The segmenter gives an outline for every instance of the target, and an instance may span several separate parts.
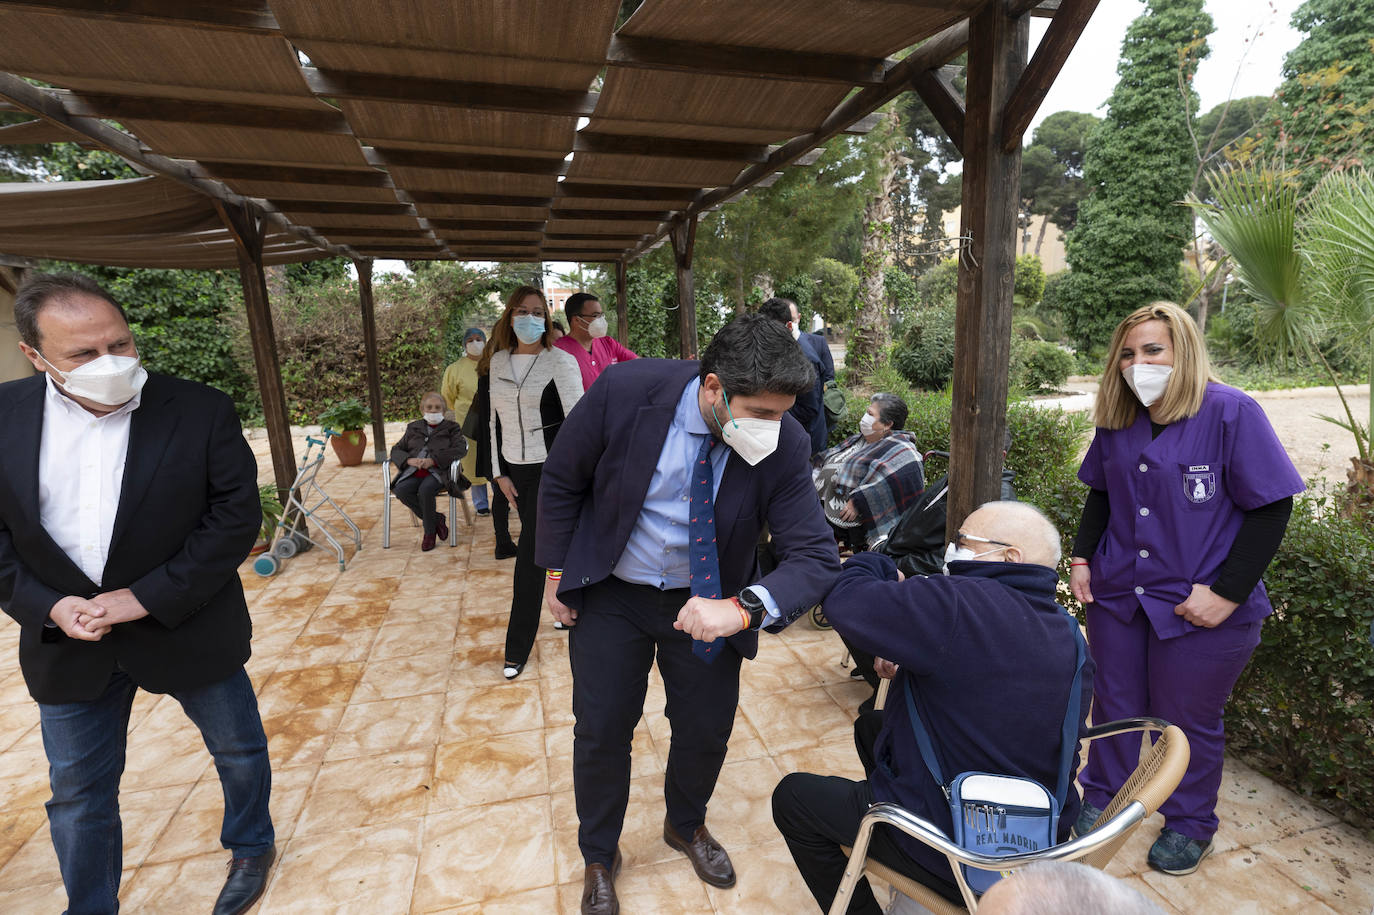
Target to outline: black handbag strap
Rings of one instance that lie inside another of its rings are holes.
[[[1069,699],[1061,731],[1061,749],[1055,798],[1062,811],[1067,794],[1070,763],[1074,749],[1078,742],[1078,723],[1080,719],[1082,672],[1086,657],[1086,646],[1076,618],[1064,613],[1072,631],[1076,649],[1076,668],[1071,682]],[[908,673],[903,680],[903,689],[909,717],[920,754],[930,773],[948,797],[951,783],[945,779],[938,764],[933,745],[917,711]]]

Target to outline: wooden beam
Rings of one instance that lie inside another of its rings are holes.
[[[386,167],[408,167],[468,171],[555,176],[565,174],[568,164],[561,155],[543,156],[483,155],[397,148],[369,148],[364,151],[369,163]]]
[[[630,221],[663,222],[672,217],[673,213],[669,211],[590,209],[552,209],[548,219],[611,221]]]
[[[141,120],[291,130],[338,135],[353,135],[344,113],[334,109],[261,106],[220,102],[54,90],[53,94],[61,100],[68,111],[74,115],[110,119],[123,122]]]
[[[502,219],[498,218],[480,219],[429,217],[428,221],[435,230],[509,231],[541,232],[546,224],[541,220],[531,220],[520,218]]]
[[[303,166],[269,165],[245,162],[206,160],[197,160],[208,175],[227,180],[264,181],[299,184],[390,188],[394,186],[388,173],[375,169],[338,169]]]
[[[556,247],[540,247],[539,252],[543,260],[589,261],[608,262],[617,260],[623,256],[625,249],[621,248],[589,249],[560,248]]]
[[[5,8],[145,24],[188,26],[265,34],[280,34],[279,27],[265,0],[216,0],[212,2],[189,2],[185,0],[48,0],[44,2],[26,2],[22,0],[6,0]]]
[[[1025,66],[1029,31],[1028,17],[1009,16],[1001,3],[988,3],[970,19],[970,28],[960,235],[968,239],[959,255],[950,445],[950,452],[960,457],[950,465],[946,533],[952,537],[977,505],[998,498],[1002,471],[1012,318],[1021,150],[1019,144],[1007,152],[1001,134],[1004,109]]]
[[[1062,0],[1057,13],[1048,27],[1029,64],[1021,75],[1004,112],[1001,130],[1004,151],[1010,151],[1012,145],[1020,146],[1025,132],[1097,7],[1099,0]]]
[[[617,319],[616,332],[616,339],[623,345],[628,345],[628,312],[627,289],[627,270],[625,260],[619,259],[615,264],[616,308]]]
[[[614,242],[638,242],[647,236],[643,234],[580,234],[544,233],[543,238],[547,240],[558,241],[601,241],[609,243]]]
[[[692,263],[697,225],[697,219],[694,215],[674,224],[670,236],[673,249],[677,284],[678,322],[680,357],[684,359],[697,358],[697,335],[693,272]]]
[[[373,261],[369,259],[355,259],[354,264],[357,271],[365,352],[366,370],[372,421],[375,463],[384,464],[388,460],[384,422],[382,394],[381,390],[372,278]]]
[[[1043,18],[1053,18],[1057,13],[1061,5],[1061,0],[1007,0],[1008,13],[1013,16],[1019,16],[1029,12],[1033,17]]]
[[[312,93],[326,97],[417,104],[429,104],[488,110],[501,110],[575,117],[592,115],[596,105],[597,93],[538,87],[472,83],[455,81],[401,77],[334,70],[301,68]]]
[[[617,35],[612,37],[607,56],[608,65],[631,68],[717,74],[721,75],[856,85],[875,85],[882,82],[885,62],[879,58],[823,53],[789,51],[767,48],[718,45],[644,37]]]
[[[414,208],[404,203],[373,203],[338,201],[326,201],[284,198],[271,198],[268,202],[280,211],[301,214],[316,214],[371,215],[414,215]]]
[[[375,228],[364,226],[334,227],[323,226],[315,229],[322,234],[334,238],[347,238],[378,239],[387,238],[424,240],[430,243],[434,242],[434,237],[429,231],[419,228]]]
[[[85,142],[85,137],[72,133],[62,126],[39,119],[4,126],[0,126],[0,145],[13,145],[44,144],[60,142]]]
[[[271,312],[262,259],[263,242],[265,236],[263,219],[247,207],[216,200],[214,206],[234,241],[253,355],[278,494],[282,504],[286,504],[297,470]]]
[[[962,52],[968,43],[969,23],[965,20],[936,34],[913,51],[908,57],[888,68],[882,84],[865,88],[851,95],[836,107],[816,130],[792,139],[770,154],[766,162],[747,167],[731,184],[698,196],[691,205],[675,218],[673,226],[735,197],[763,181],[770,175],[792,164],[809,151],[843,132],[851,125],[870,114],[907,89],[914,75],[942,65]],[[653,238],[647,240],[632,252],[631,259],[640,257],[673,229],[665,225]]]
[[[865,135],[875,129],[878,124],[881,120],[881,115],[875,112],[864,116],[846,127],[842,132],[847,135]]]
[[[956,88],[941,71],[921,71],[913,77],[912,86],[962,155],[963,151],[965,116],[965,105]]]
[[[146,174],[157,174],[175,181],[215,200],[257,211],[257,207],[249,200],[216,181],[210,180],[181,162],[149,152],[134,138],[97,119],[72,115],[53,91],[35,86],[12,74],[0,72],[0,98],[23,110],[70,130],[128,161],[132,166]],[[319,249],[338,256],[351,256],[352,252],[332,245],[276,213],[264,213],[267,217],[288,233]]]
[[[401,190],[398,195],[402,195],[417,204],[432,204],[507,207],[550,207],[554,198],[546,197],[432,191],[410,190]]]
[[[604,153],[650,158],[668,158],[715,161],[764,162],[768,156],[767,145],[595,132],[585,129],[577,133],[573,148],[574,152]]]
[[[360,243],[352,247],[361,254],[388,256],[403,258],[414,255],[437,254],[443,253],[447,249],[441,244],[431,242],[427,244],[406,245],[396,244],[366,244]]]
[[[593,198],[650,201],[680,201],[684,203],[690,202],[698,192],[696,189],[680,186],[657,186],[606,184],[592,182],[567,180],[559,183],[556,192],[559,199],[576,198]]]

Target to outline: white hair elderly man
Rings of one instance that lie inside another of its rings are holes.
[[[1055,601],[1060,543],[1055,527],[1035,508],[1020,502],[992,502],[968,516],[947,552],[946,574],[902,579],[890,557],[864,552],[849,560],[824,603],[827,616],[849,644],[889,659],[878,671],[893,678],[893,696],[910,695],[948,775],[973,770],[1032,778],[1053,788],[1060,778],[1061,737],[1078,660],[1076,640],[1064,609]],[[822,911],[830,909],[847,860],[841,846],[852,846],[862,816],[873,802],[895,802],[950,834],[953,824],[943,791],[922,760],[905,701],[893,701],[882,711],[862,714],[855,724],[856,744],[868,778],[862,781],[793,772],[773,792],[774,819]],[[946,859],[911,837],[875,831],[868,854],[958,903],[963,903]],[[848,911],[875,914],[881,911],[865,879],[860,881]],[[1092,697],[1092,663],[1084,662],[1079,697],[1079,733]],[[1076,793],[1067,792],[1058,840],[1066,840],[1080,803]],[[1078,769],[1075,755],[1068,778]]]
[[[1044,861],[1019,870],[997,883],[983,896],[978,908],[979,915],[1163,915],[1163,910],[1131,887],[1098,869],[1074,862]]]

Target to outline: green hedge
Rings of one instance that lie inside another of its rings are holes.
[[[1366,827],[1374,823],[1374,639],[1374,589],[1369,585],[1374,562],[1374,528],[1369,517],[1339,518],[1332,499],[1321,490],[1298,497],[1284,542],[1264,578],[1276,612],[1264,624],[1261,643],[1234,690],[1226,714],[1229,748],[1281,783],[1328,806],[1348,821]]]

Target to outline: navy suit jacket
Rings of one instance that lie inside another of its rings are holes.
[[[535,560],[540,567],[564,570],[558,597],[571,607],[581,610],[584,589],[609,577],[627,544],[639,514],[682,392],[700,370],[697,361],[641,359],[608,367],[569,414],[544,465],[540,487]],[[752,468],[734,452],[729,455],[716,496],[715,514],[723,595],[731,596],[747,585],[758,583],[769,589],[788,623],[820,601],[840,571],[836,546],[817,499],[809,468],[810,439],[790,415],[783,417],[778,450]],[[756,546],[766,523],[780,563],[773,572],[759,580]],[[757,654],[757,632],[744,631],[729,640],[745,658]]]
[[[803,422],[811,440],[812,455],[827,450],[829,427],[826,420],[823,399],[825,382],[834,378],[833,360],[825,343],[812,334],[802,333],[798,339],[798,344],[811,362],[817,376],[815,385],[810,393],[798,398],[799,404],[804,396],[815,410],[808,410],[809,418]]]
[[[32,697],[45,704],[97,699],[118,664],[139,686],[156,693],[211,684],[232,675],[248,659],[251,624],[237,570],[254,543],[262,521],[255,462],[228,395],[201,384],[151,373],[131,419],[126,465],[102,583],[97,587],[50,537],[39,521],[38,466],[46,383],[43,374],[0,385],[0,428],[6,430],[6,446],[0,449],[0,607],[20,624],[20,664]],[[77,641],[45,623],[52,605],[69,594],[84,597],[128,587],[149,612],[148,617],[116,625],[98,642]]]

